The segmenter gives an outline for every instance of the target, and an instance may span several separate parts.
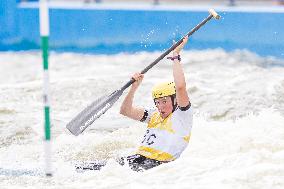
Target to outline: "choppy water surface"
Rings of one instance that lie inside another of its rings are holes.
[[[126,167],[122,167],[112,160],[100,172],[77,173],[74,169],[73,162],[109,158],[133,153],[143,135],[145,128],[142,123],[136,122],[119,115],[119,107],[125,94],[112,108],[81,135],[77,137],[71,135],[64,127],[73,117],[90,103],[99,97],[108,94],[124,85],[134,72],[140,71],[162,53],[147,53],[107,55],[92,55],[65,53],[60,54],[50,53],[50,81],[53,157],[54,177],[48,179],[43,176],[43,134],[42,69],[40,52],[12,52],[0,53],[0,188],[20,187],[37,188],[68,188],[223,188],[284,188],[284,61],[268,58],[263,58],[246,51],[225,52],[219,49],[202,51],[186,51],[182,53],[182,60],[186,75],[188,91],[195,111],[192,137],[189,146],[179,159],[174,162],[160,166],[144,173],[136,173]],[[164,60],[148,72],[136,96],[135,104],[144,107],[153,106],[150,93],[152,85],[158,82],[171,79],[171,62]]]

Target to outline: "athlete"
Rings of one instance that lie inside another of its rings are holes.
[[[135,155],[124,157],[117,159],[118,163],[122,165],[128,164],[133,171],[143,171],[174,160],[178,158],[185,149],[187,147],[190,137],[192,125],[192,109],[188,94],[186,90],[186,83],[182,66],[180,62],[180,52],[188,41],[188,37],[184,37],[183,41],[173,52],[173,56],[169,57],[173,62],[173,75],[174,81],[170,82],[161,83],[155,86],[152,91],[152,95],[156,108],[154,109],[145,109],[133,106],[134,95],[143,79],[144,75],[140,73],[135,73],[132,78],[136,81],[132,85],[121,106],[120,111],[121,114],[135,120],[137,120],[148,124],[146,132]],[[102,162],[95,162],[75,167],[80,170],[100,170],[106,163],[106,161]]]
[[[122,160],[126,161],[133,170],[148,169],[164,163],[172,161],[178,158],[185,149],[187,147],[190,137],[192,125],[192,109],[188,94],[186,90],[186,83],[184,74],[180,59],[180,52],[188,41],[188,37],[184,37],[183,41],[173,52],[173,56],[169,57],[173,62],[173,75],[174,81],[170,82],[161,83],[155,86],[152,91],[152,95],[156,108],[154,109],[145,109],[133,106],[134,95],[143,79],[144,75],[139,73],[135,73],[132,78],[136,81],[132,85],[121,106],[120,113],[125,116],[148,124],[146,132],[139,148],[136,154],[122,159]]]

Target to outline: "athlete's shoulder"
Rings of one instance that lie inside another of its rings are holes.
[[[176,107],[178,108],[174,111],[173,116],[184,117],[189,118],[187,117],[192,117],[193,113],[193,109],[190,103],[188,106],[184,107]]]

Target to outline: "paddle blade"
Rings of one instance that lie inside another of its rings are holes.
[[[113,105],[119,98],[122,94],[122,90],[118,90],[107,96],[104,96],[98,99],[90,105],[87,107],[68,123],[66,127],[73,135],[77,136],[80,134],[97,119],[103,114],[110,108],[113,106]]]

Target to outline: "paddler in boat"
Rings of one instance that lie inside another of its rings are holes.
[[[191,133],[193,116],[193,113],[188,93],[186,89],[186,82],[181,61],[180,53],[184,46],[188,40],[188,36],[182,40],[184,41],[173,51],[172,57],[168,57],[172,62],[173,81],[160,83],[153,87],[152,92],[152,98],[156,108],[143,108],[134,106],[133,101],[136,92],[142,82],[144,75],[140,73],[135,73],[132,77],[135,81],[132,85],[121,106],[120,111],[121,114],[130,118],[147,124],[147,129],[139,147],[135,155],[125,157],[120,159],[120,164],[128,164],[134,170],[138,171],[143,169],[146,170],[157,166],[163,163],[167,163],[176,160],[182,153],[188,145]]]

